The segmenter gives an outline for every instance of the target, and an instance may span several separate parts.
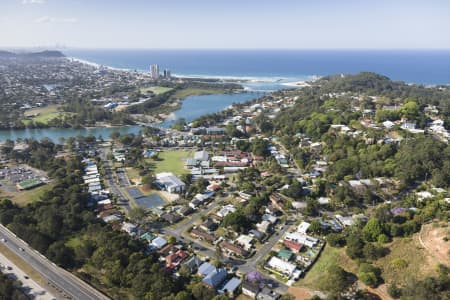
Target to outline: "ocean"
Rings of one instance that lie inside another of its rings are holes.
[[[267,82],[272,82],[276,84],[310,79],[314,76],[322,76],[332,74],[347,74],[368,71],[385,75],[394,80],[404,81],[408,83],[428,84],[450,84],[450,50],[122,50],[103,50],[67,49],[63,51],[67,56],[74,57],[106,66],[142,71],[148,71],[151,64],[158,64],[161,69],[170,69],[173,75],[212,77],[239,77],[263,80],[266,84],[253,83],[257,89],[268,89],[279,88],[279,86],[268,86]]]

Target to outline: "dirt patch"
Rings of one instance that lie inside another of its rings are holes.
[[[369,287],[362,283],[363,282],[358,281],[358,285],[359,289],[364,290],[366,290],[371,293],[377,295],[380,299],[385,300],[393,300],[393,298],[389,296],[388,292],[387,291],[387,285],[385,284],[379,285],[378,287],[374,288]]]
[[[449,238],[450,229],[448,227],[434,226],[431,224],[427,224],[422,227],[419,237],[419,241],[421,244],[436,261],[437,259],[437,263],[441,263],[450,266],[450,259],[449,255],[450,251],[450,241],[445,241],[444,239],[445,237]]]
[[[296,300],[301,300],[310,299],[312,295],[311,291],[309,289],[297,287],[289,287],[288,292],[290,294],[294,296]]]

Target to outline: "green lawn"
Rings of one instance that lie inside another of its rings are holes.
[[[168,87],[154,86],[154,87],[142,88],[140,90],[141,93],[147,93],[151,91],[152,92],[157,95],[160,94],[167,92],[173,89]]]
[[[217,88],[187,88],[176,91],[172,97],[174,99],[183,99],[189,96],[199,95],[214,94],[222,94],[228,92],[228,90],[227,89]]]
[[[356,262],[352,261],[345,253],[345,248],[336,248],[326,245],[323,250],[316,262],[303,278],[298,281],[294,286],[304,287],[312,289],[320,289],[320,279],[324,277],[328,269],[331,265],[335,264],[340,266],[349,272],[357,272],[357,267]]]
[[[31,203],[40,199],[44,194],[46,192],[52,189],[54,185],[54,184],[50,183],[50,184],[45,185],[29,190],[18,192],[1,194],[6,198],[12,199],[11,200],[11,201],[20,206],[24,206],[29,203]]]
[[[29,117],[31,118],[22,120],[22,122],[26,125],[27,125],[31,122],[37,122],[46,124],[53,119],[63,116],[68,114],[68,113],[60,111],[58,106],[56,105],[50,105],[45,107],[32,109],[25,112],[25,116],[31,116]],[[36,115],[35,117],[30,117],[33,116]]]
[[[153,163],[154,167],[153,169],[155,173],[166,172],[171,172],[176,175],[186,174],[190,171],[184,167],[185,163],[185,159],[193,156],[193,152],[185,151],[180,151],[176,150],[174,151],[168,151],[160,152],[157,159],[155,160],[151,158],[147,160]]]

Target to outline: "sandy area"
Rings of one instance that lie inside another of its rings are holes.
[[[305,288],[295,287],[289,287],[288,292],[290,294],[294,296],[296,300],[303,300],[311,298],[312,294],[309,290]]]
[[[419,240],[422,245],[429,253],[432,256],[440,263],[450,266],[450,259],[449,255],[450,251],[450,241],[444,241],[443,237],[449,237],[450,233],[450,228],[446,227],[435,227],[431,224],[427,224],[422,227],[420,234]]]

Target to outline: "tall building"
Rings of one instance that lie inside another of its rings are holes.
[[[171,79],[171,73],[169,69],[164,69],[163,75],[165,79],[169,79],[167,80]]]
[[[159,73],[159,66],[156,64],[154,64],[150,66],[150,70],[151,78],[154,79],[158,79],[160,74]]]

